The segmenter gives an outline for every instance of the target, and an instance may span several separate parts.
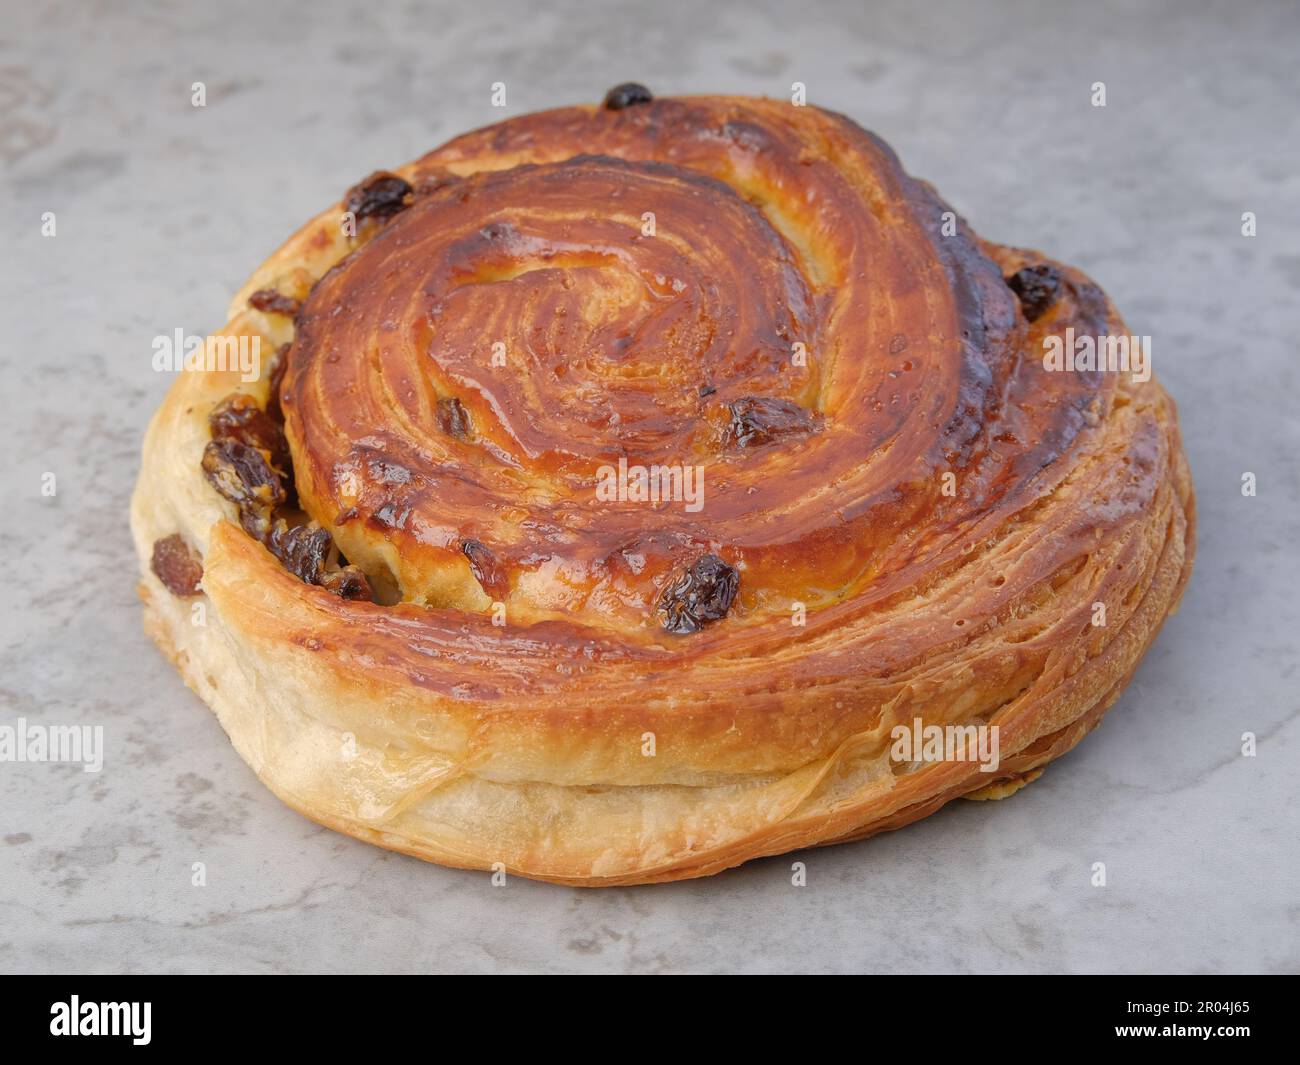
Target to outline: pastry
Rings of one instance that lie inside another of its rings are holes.
[[[177,377],[148,429],[132,512],[147,630],[218,717],[239,753],[281,800],[322,825],[435,862],[590,887],[706,876],[756,857],[869,836],[927,815],[952,799],[1009,795],[1085,736],[1117,697],[1182,593],[1193,557],[1193,495],[1173,402],[1152,376],[1140,337],[1120,364],[1112,341],[1129,333],[1107,296],[1083,274],[1038,253],[983,242],[880,141],[840,115],[782,101],[728,97],[654,98],[640,86],[619,86],[602,103],[516,117],[455,139],[411,164],[364,178],[287,240],[234,297],[227,323]],[[980,734],[979,758],[942,739]]]

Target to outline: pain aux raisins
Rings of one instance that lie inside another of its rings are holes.
[[[1061,275],[1055,267],[1045,264],[1039,264],[1025,267],[1006,277],[1005,282],[1018,298],[1027,321],[1034,322],[1057,300],[1061,285]]]
[[[699,631],[705,624],[722,619],[728,613],[738,590],[739,572],[716,555],[704,554],[695,560],[690,567],[671,581],[661,594],[658,606],[663,615],[663,628],[670,633],[686,635]]]

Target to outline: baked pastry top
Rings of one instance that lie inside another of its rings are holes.
[[[412,164],[364,179],[290,238],[237,293],[215,347],[260,349],[258,373],[212,364],[179,374],[149,428],[132,512],[148,630],[216,713],[242,756],[281,799],[324,825],[437,862],[589,886],[700,877],[755,857],[896,828],[960,796],[997,798],[1021,785],[1095,726],[1180,598],[1193,555],[1193,495],[1172,400],[1147,374],[1046,364],[1052,341],[1129,334],[1107,296],[1082,273],[1031,252],[983,242],[879,140],[840,115],[784,102],[732,97],[657,98],[625,85],[603,104],[521,116],[455,139]],[[915,725],[996,727],[999,764],[898,755],[898,728]]]

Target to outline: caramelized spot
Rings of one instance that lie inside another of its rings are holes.
[[[443,189],[462,183],[465,179],[443,167],[434,167],[421,173],[418,178],[414,193],[416,197],[431,195]]]
[[[716,555],[704,554],[666,587],[661,595],[658,606],[664,615],[663,626],[666,631],[677,634],[688,634],[696,632],[705,624],[725,617],[735,597],[738,588],[739,573]]]
[[[191,597],[199,594],[199,583],[204,575],[200,559],[179,534],[173,534],[154,543],[151,561],[151,570],[173,595],[180,597]]]

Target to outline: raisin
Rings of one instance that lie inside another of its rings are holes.
[[[204,472],[219,494],[238,505],[241,524],[248,533],[263,543],[288,571],[306,583],[317,585],[346,600],[373,598],[366,574],[357,566],[336,564],[337,555],[331,534],[314,521],[294,526],[276,515],[276,508],[284,505],[292,488],[290,455],[282,428],[246,394],[235,393],[222,400],[209,416],[213,438],[206,446],[202,462]],[[159,541],[154,550],[154,571],[172,588],[159,566],[167,565],[174,549]],[[191,583],[196,586],[203,571],[196,559],[197,574]],[[287,345],[275,353],[277,361],[283,358]],[[277,371],[273,363],[271,374],[274,382]]]
[[[413,198],[413,187],[402,178],[388,172],[378,171],[373,173],[358,184],[349,189],[345,196],[345,208],[354,214],[357,220],[373,219],[383,224],[410,205]]]
[[[335,569],[331,567],[330,557],[335,547],[330,533],[313,521],[304,525],[290,526],[282,519],[277,519],[266,544],[285,569],[306,583],[320,586],[343,599],[351,600],[372,599],[371,587],[364,572],[354,564]]]
[[[249,305],[258,311],[292,317],[296,317],[301,305],[298,300],[269,288],[255,291],[248,299]]]
[[[373,600],[373,594],[368,579],[363,571],[355,565],[348,565],[335,572],[328,573],[321,583],[329,591],[344,600]]]
[[[663,626],[666,631],[677,634],[696,633],[704,624],[724,618],[731,606],[738,589],[739,573],[714,554],[703,554],[691,566],[667,585],[660,597],[658,607],[664,614]]]
[[[461,550],[468,560],[472,573],[487,594],[495,599],[502,599],[508,591],[508,577],[493,552],[480,541],[473,539],[463,539],[460,544]]]
[[[458,440],[467,441],[472,434],[472,424],[468,413],[457,397],[440,397],[437,403],[437,416],[439,425],[443,432]]]
[[[604,99],[604,108],[611,110],[621,110],[633,105],[649,103],[653,100],[653,95],[646,87],[638,83],[628,83],[618,85],[608,91]]]
[[[741,447],[760,446],[793,434],[810,432],[814,427],[814,418],[807,409],[791,401],[776,397],[747,397],[728,405],[731,418],[726,431],[727,440]]]
[[[1031,322],[1040,317],[1057,299],[1061,284],[1061,275],[1055,267],[1045,264],[1024,267],[1005,279],[1006,284],[1017,295],[1026,319]]]
[[[271,514],[275,507],[284,503],[286,494],[279,476],[270,466],[260,450],[236,440],[214,441],[208,443],[203,454],[202,467],[209,480],[220,494],[238,505],[241,523],[247,532],[264,541],[271,528]]]
[[[271,465],[283,479],[291,468],[288,445],[281,427],[257,405],[253,397],[243,393],[234,393],[221,401],[209,416],[212,438],[216,441],[237,441],[266,453]]]
[[[200,560],[179,534],[173,534],[154,543],[151,561],[151,570],[173,595],[180,597],[191,597],[199,594],[199,583],[203,575],[203,568]]]
[[[326,562],[333,545],[329,532],[314,522],[291,527],[282,519],[277,519],[267,541],[268,548],[281,562],[284,568],[308,584],[320,584],[325,573]]]

